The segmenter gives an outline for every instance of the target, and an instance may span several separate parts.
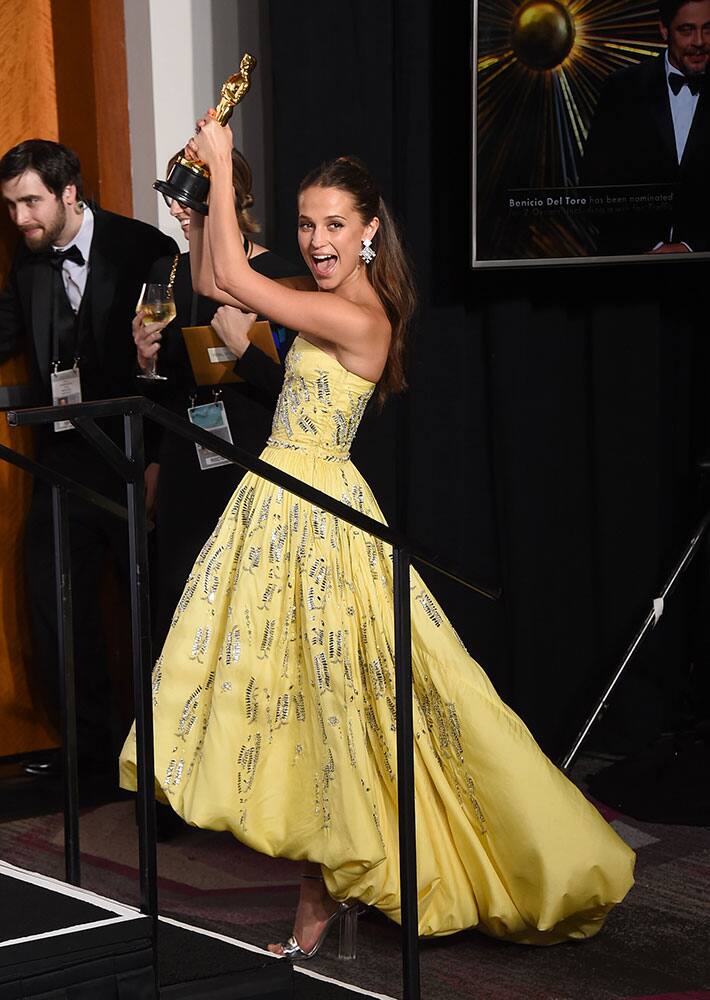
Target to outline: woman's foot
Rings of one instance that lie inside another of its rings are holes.
[[[339,903],[330,897],[321,876],[304,875],[301,880],[299,900],[295,917],[293,936],[302,952],[308,955],[319,942],[330,919],[339,908]],[[283,944],[268,944],[268,950],[274,954],[281,956],[285,954]]]

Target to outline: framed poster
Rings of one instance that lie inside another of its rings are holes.
[[[707,254],[710,250],[710,86],[704,86],[710,55],[710,0],[488,0],[473,0],[473,267],[508,266],[656,259],[663,254]]]

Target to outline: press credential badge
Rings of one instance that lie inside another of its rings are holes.
[[[191,423],[214,434],[228,443],[233,444],[231,432],[228,422],[224,405],[222,401],[216,401],[211,403],[195,406],[188,409],[188,417]],[[196,443],[195,445],[201,470],[232,464],[228,460]]]
[[[50,377],[53,405],[58,406],[82,402],[80,375],[79,368],[75,367],[67,370],[50,372]],[[54,432],[64,431],[73,429],[73,424],[68,420],[54,422]]]

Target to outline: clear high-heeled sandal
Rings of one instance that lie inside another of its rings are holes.
[[[357,921],[360,911],[357,901],[339,903],[338,908],[327,920],[316,942],[308,952],[304,951],[299,944],[295,936],[291,936],[287,941],[281,945],[282,951],[281,957],[288,958],[292,961],[303,961],[314,957],[321,947],[333,925],[339,922],[339,943],[338,958],[342,960],[354,960],[356,956],[357,934]]]

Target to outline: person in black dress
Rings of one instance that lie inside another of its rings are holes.
[[[132,324],[139,368],[147,369],[156,357],[158,372],[168,380],[153,383],[141,382],[142,391],[148,391],[153,400],[185,418],[189,407],[213,402],[218,395],[224,405],[234,443],[258,456],[269,435],[275,402],[283,380],[283,369],[246,338],[255,316],[223,305],[192,292],[189,253],[156,261],[146,281],[168,283],[172,274],[177,317],[171,324],[145,324],[139,311]],[[156,556],[152,580],[155,597],[155,648],[161,648],[192,564],[244,472],[238,465],[221,465],[201,471],[194,442],[164,430],[157,446],[157,461],[148,468],[147,500],[156,525]],[[219,387],[196,386],[181,328],[211,324],[238,359],[233,369],[244,381]],[[251,240],[258,228],[248,212],[251,205],[251,172],[246,159],[233,149],[233,183],[238,216],[251,266],[267,277],[309,281],[298,268]],[[188,240],[191,211],[173,200],[169,206]],[[293,331],[274,331],[282,357],[295,337]]]

